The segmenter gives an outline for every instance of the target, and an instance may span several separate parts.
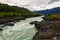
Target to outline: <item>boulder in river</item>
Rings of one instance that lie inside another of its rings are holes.
[[[1,32],[3,29],[0,29]]]

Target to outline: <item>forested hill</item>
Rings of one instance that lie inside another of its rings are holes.
[[[14,6],[10,6],[6,4],[1,4],[0,2],[0,12],[24,12],[22,11],[27,12],[25,11],[29,12],[28,9],[20,7]]]
[[[12,6],[5,4],[1,4],[0,2],[0,18],[5,18],[3,17],[8,18],[13,17],[11,18],[16,17],[29,17],[34,16],[38,16],[38,14],[32,12],[27,9],[22,7]]]

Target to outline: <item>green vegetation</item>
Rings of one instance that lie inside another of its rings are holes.
[[[21,7],[14,6],[10,6],[6,4],[1,4],[0,2],[0,18],[7,18],[20,17],[29,17],[40,16],[40,15],[32,12],[25,8]]]
[[[51,14],[45,17],[45,18],[49,20],[60,20],[60,14]]]

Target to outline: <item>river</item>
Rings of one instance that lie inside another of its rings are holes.
[[[42,21],[43,20],[42,17],[44,16],[41,16],[39,17],[27,18],[26,20],[22,20],[19,22],[15,23],[15,25],[13,26],[7,26],[2,29],[4,30],[0,32],[0,40],[32,40],[33,37],[37,31],[35,27],[35,25],[30,25],[29,23],[33,21]]]

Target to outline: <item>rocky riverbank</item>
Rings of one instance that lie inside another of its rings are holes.
[[[27,18],[21,17],[17,17],[13,18],[8,18],[0,19],[0,31],[2,31],[2,28],[6,26],[14,26],[14,23],[19,22],[21,20],[25,20]]]
[[[60,40],[60,21],[58,20],[54,20],[52,21],[48,20],[44,20],[40,22],[36,21],[29,23],[32,24],[30,25],[35,24],[35,26],[38,31],[38,33],[37,31],[33,38],[33,40]]]
[[[14,22],[20,20],[25,20],[25,18],[23,17],[16,17],[14,18],[6,18],[0,19],[0,24],[4,24],[10,22]]]
[[[4,28],[6,26],[15,26],[13,25],[17,22],[20,22],[20,20],[25,20],[27,18],[31,18],[39,16],[37,14],[37,16],[25,17],[20,17],[8,18],[4,18],[0,19],[0,30],[1,32],[3,27]]]

